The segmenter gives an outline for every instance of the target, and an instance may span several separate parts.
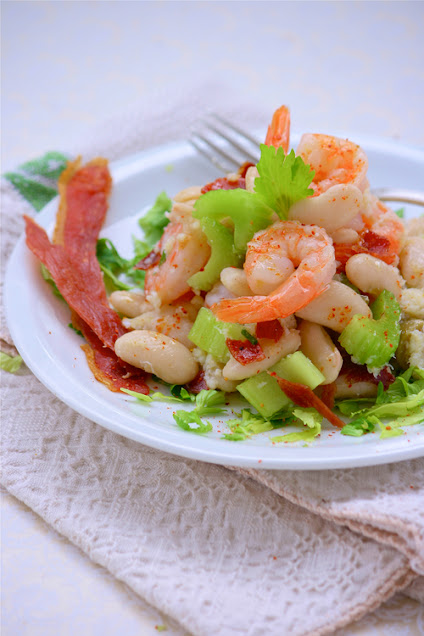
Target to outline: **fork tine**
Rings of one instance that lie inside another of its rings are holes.
[[[192,135],[189,141],[196,149],[219,169],[224,172],[231,172],[238,169],[241,162],[238,161],[232,156],[226,152],[220,147],[209,139],[195,131]],[[230,163],[225,164],[225,160]]]
[[[244,162],[249,161],[256,164],[259,159],[259,153],[258,151],[259,141],[230,122],[216,113],[209,113],[206,118],[199,122],[193,129],[189,140],[196,150],[204,156],[223,172],[229,172],[237,170]]]
[[[212,116],[219,121],[224,125],[231,130],[235,132],[241,137],[245,139],[255,146],[256,152],[261,142],[256,138],[252,136],[248,133],[235,125],[230,121],[215,113],[211,113],[211,117]],[[259,157],[259,153],[257,152],[255,161],[257,161]]]
[[[208,122],[208,128],[230,143],[232,147],[236,148],[241,154],[244,159],[252,162],[257,164],[258,158],[258,154],[253,152],[237,141],[233,136],[229,136],[228,134],[212,123]],[[251,143],[253,143],[253,138],[246,136],[235,128],[227,124],[225,124],[232,132],[236,132],[240,136],[247,140]],[[217,120],[224,123],[226,121],[221,118],[215,115],[214,116]],[[260,145],[256,142],[255,145],[257,147]]]

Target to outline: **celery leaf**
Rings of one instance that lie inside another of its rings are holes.
[[[309,165],[305,164],[301,157],[296,157],[293,149],[287,156],[281,147],[276,150],[273,146],[267,146],[263,144],[260,146],[261,152],[261,157],[257,167],[260,176],[255,181],[255,193],[270,207],[275,211],[282,220],[287,219],[289,209],[296,202],[312,195],[314,191],[309,188],[315,174]]]

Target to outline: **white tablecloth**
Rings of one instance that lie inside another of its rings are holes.
[[[35,3],[3,2],[2,125],[2,170],[12,169],[18,164],[49,149],[74,149],[74,138],[81,138],[85,129],[151,94],[152,89],[169,86],[170,91],[188,78],[221,77],[238,91],[240,107],[252,97],[271,111],[282,102],[290,104],[295,131],[354,132],[396,138],[408,143],[423,145],[422,107],[423,83],[422,66],[424,49],[420,29],[424,16],[424,3],[416,2],[337,3],[333,2],[160,2],[41,2]],[[5,494],[2,504],[3,542],[2,555],[4,583],[2,628],[5,635],[26,634],[155,634],[158,626],[169,623],[48,527],[23,505]],[[413,601],[399,597],[373,615],[345,630],[342,634],[424,634],[424,611]]]

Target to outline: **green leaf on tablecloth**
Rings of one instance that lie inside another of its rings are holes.
[[[44,208],[57,194],[56,190],[31,179],[29,179],[17,173],[10,172],[3,175],[33,207],[37,212]]]
[[[40,176],[57,181],[60,175],[66,167],[68,160],[66,156],[61,153],[54,151],[50,151],[41,157],[27,162],[21,165],[19,169],[31,175],[35,175]]]
[[[22,357],[18,355],[16,356],[10,356],[4,352],[0,352],[0,368],[10,373],[16,373],[19,369],[22,363]]]

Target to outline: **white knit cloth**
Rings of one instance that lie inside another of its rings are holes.
[[[424,459],[371,468],[314,472],[235,470],[185,459],[154,450],[114,434],[85,419],[60,402],[24,367],[17,375],[2,373],[3,419],[2,423],[3,483],[7,489],[146,600],[173,618],[182,628],[196,635],[296,635],[327,634],[376,608],[401,589],[424,603]],[[166,93],[98,127],[91,137],[72,149],[87,158],[99,154],[112,159],[173,139],[186,137],[188,124],[207,107],[217,107],[224,99],[219,87],[209,87],[209,91],[174,94],[171,108]],[[32,212],[8,183],[3,182],[2,268],[22,227],[22,212]],[[13,344],[2,319],[1,335],[3,348]],[[242,123],[257,121],[252,110],[243,113]],[[220,108],[232,117],[238,109]]]

